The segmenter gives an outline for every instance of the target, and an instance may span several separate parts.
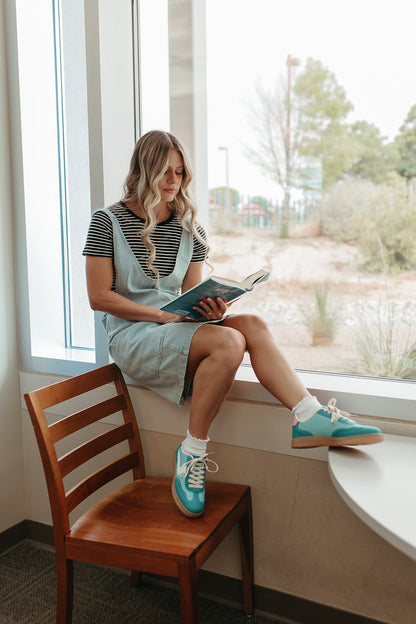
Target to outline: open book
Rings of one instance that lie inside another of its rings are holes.
[[[225,278],[213,276],[208,278],[193,288],[187,291],[170,302],[164,305],[161,309],[175,314],[196,320],[203,318],[198,311],[193,309],[193,306],[198,306],[200,301],[209,297],[213,299],[219,297],[229,304],[242,296],[247,292],[252,290],[256,285],[268,279],[270,273],[262,269],[247,277],[241,282],[236,281]]]

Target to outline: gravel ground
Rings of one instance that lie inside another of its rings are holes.
[[[270,269],[271,277],[267,283],[258,287],[233,306],[232,311],[257,314],[267,319],[276,340],[293,366],[299,369],[306,369],[337,372],[351,372],[351,367],[358,356],[356,341],[357,333],[364,330],[371,331],[377,336],[389,330],[393,331],[395,341],[408,346],[416,340],[416,272],[406,272],[392,276],[364,273],[360,268],[359,250],[355,246],[339,243],[323,237],[281,240],[274,232],[246,230],[226,235],[214,235],[210,237],[211,250],[209,259],[214,267],[214,274],[239,280],[260,268]],[[324,282],[329,284],[329,300],[338,312],[340,323],[334,340],[330,345],[312,346],[311,337],[304,323],[303,311],[313,308],[315,299],[313,285]]]

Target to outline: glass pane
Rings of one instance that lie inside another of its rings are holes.
[[[44,0],[36,4],[27,0],[19,0],[16,4],[19,65],[19,78],[25,208],[29,296],[31,351],[32,355],[41,355],[51,350],[51,345],[64,346],[64,319],[62,295],[63,289],[61,255],[60,190],[59,157],[57,138],[56,99],[56,82],[53,33],[54,17],[51,3]],[[35,39],[33,26],[36,22],[37,26]]]
[[[67,324],[67,333],[66,338],[68,347],[94,348],[94,328],[93,315],[89,307],[86,291],[84,262],[82,250],[90,218],[90,208],[91,202],[88,121],[84,4],[83,0],[61,0],[60,5],[60,38],[57,38],[57,56],[61,62],[59,66],[61,94],[59,114],[61,121],[60,141],[63,147],[61,158],[62,180],[63,190],[62,197],[64,246],[65,262],[64,266]]]
[[[279,345],[296,368],[377,376],[416,378],[416,254],[414,242],[416,233],[416,90],[413,75],[413,30],[416,8],[411,0],[401,0],[392,7],[385,3],[374,4],[354,1],[340,14],[338,5],[329,0],[297,0],[283,5],[272,0],[259,0],[255,6],[247,0],[209,0],[207,7],[208,156],[211,257],[216,274],[240,279],[262,267],[271,270],[270,281],[232,307],[233,311],[256,312],[267,319]]]

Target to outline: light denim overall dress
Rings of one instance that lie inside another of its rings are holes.
[[[189,392],[191,383],[185,383],[185,375],[191,341],[194,334],[203,323],[188,322],[161,324],[153,322],[123,320],[108,313],[104,315],[103,321],[107,334],[110,355],[123,372],[140,384],[156,392],[176,404],[181,405]],[[109,210],[105,209],[106,214],[110,216],[113,226],[114,264],[116,275],[116,292],[133,301],[160,309],[166,303],[178,296],[192,256],[193,248],[193,237],[191,233],[183,230],[175,267],[171,274],[156,281],[145,274],[127,241],[116,218]]]

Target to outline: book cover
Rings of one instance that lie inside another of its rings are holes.
[[[213,276],[205,280],[193,288],[179,296],[160,309],[195,320],[200,320],[203,318],[198,311],[193,309],[194,306],[198,306],[200,301],[209,297],[213,299],[218,297],[229,303],[234,301],[242,296],[247,292],[253,289],[255,285],[269,278],[269,272],[262,270],[250,276],[241,282]]]

